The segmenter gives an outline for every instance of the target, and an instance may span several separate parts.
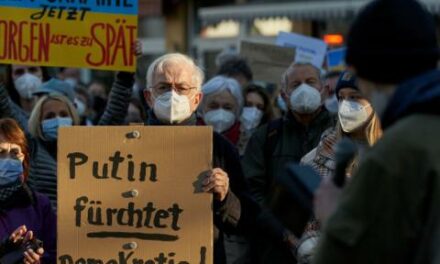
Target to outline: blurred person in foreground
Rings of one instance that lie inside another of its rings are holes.
[[[26,250],[23,256],[23,263],[39,263],[41,259],[43,263],[55,263],[56,253],[56,217],[52,209],[48,198],[40,193],[34,191],[28,187],[27,182],[29,170],[29,155],[26,138],[24,133],[13,119],[6,118],[0,120],[0,242],[0,258],[18,248],[23,244],[35,238],[41,239],[44,248],[39,248],[35,250]]]
[[[412,0],[376,0],[367,5],[359,14],[349,32],[346,62],[359,78],[359,86],[380,117],[384,132],[383,136],[365,156],[357,172],[352,177],[349,184],[342,190],[335,186],[331,180],[323,181],[317,192],[315,200],[315,213],[324,225],[323,236],[313,263],[439,263],[440,227],[440,107],[440,72],[436,69],[439,56],[439,50],[434,19],[419,2]]]

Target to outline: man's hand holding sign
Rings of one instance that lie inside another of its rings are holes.
[[[226,197],[228,193],[229,189],[229,179],[227,173],[220,168],[215,168],[207,173],[205,180],[203,182],[203,191],[207,192],[211,192],[214,194],[214,198],[219,201],[222,202]]]

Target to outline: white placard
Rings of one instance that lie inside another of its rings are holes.
[[[276,45],[284,47],[291,47],[296,48],[295,62],[308,62],[314,65],[319,68],[322,68],[324,60],[327,50],[327,44],[323,41],[319,39],[298,34],[294,33],[280,32],[278,35],[276,42]]]

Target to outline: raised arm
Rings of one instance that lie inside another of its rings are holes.
[[[28,121],[29,117],[27,113],[17,105],[11,100],[6,88],[6,86],[2,83],[0,83],[0,117],[3,118],[11,118],[15,119],[23,130],[28,134]]]
[[[132,88],[134,83],[134,73],[124,72],[118,72],[116,75],[115,80],[112,86],[109,98],[106,108],[103,114],[98,123],[98,124],[103,126],[108,125],[122,125],[127,114],[128,107],[132,92]]]

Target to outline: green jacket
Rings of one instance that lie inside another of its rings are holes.
[[[431,263],[435,252],[440,249],[439,238],[432,235],[435,230],[439,230],[440,216],[440,117],[433,115],[415,114],[398,121],[386,131],[383,137],[369,152],[361,164],[358,173],[353,176],[351,181],[344,191],[340,200],[340,204],[335,212],[329,219],[325,226],[321,242],[314,260],[315,264],[326,263]]]
[[[252,195],[264,208],[269,204],[273,194],[273,181],[275,175],[280,175],[285,173],[285,165],[290,162],[299,162],[304,155],[317,146],[320,140],[321,135],[325,130],[334,125],[335,119],[327,111],[323,109],[307,128],[301,124],[290,114],[283,119],[262,127],[254,133],[247,146],[245,154],[242,161],[242,167]],[[257,237],[252,240],[258,242],[254,249],[255,258],[254,263],[260,263],[295,264],[292,252],[283,241],[284,226],[274,217],[270,211],[265,210],[257,219],[257,224],[262,232],[258,232]]]

